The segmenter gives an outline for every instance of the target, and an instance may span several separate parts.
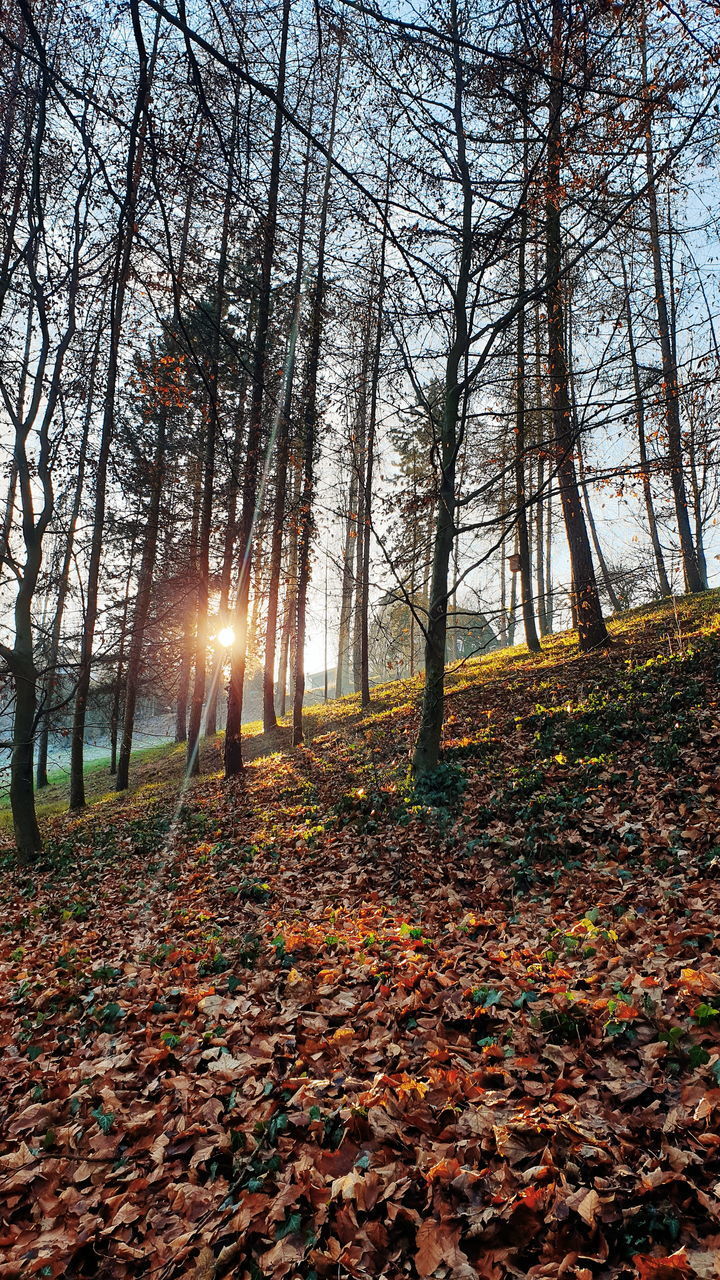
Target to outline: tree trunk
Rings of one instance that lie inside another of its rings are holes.
[[[218,607],[218,630],[228,625],[230,617],[230,597],[237,530],[237,489],[235,478],[239,473],[244,437],[244,408],[246,389],[246,382],[244,378],[241,387],[233,441],[233,446],[230,464],[231,477],[223,543],[220,595]],[[217,733],[217,717],[220,688],[220,679],[218,671],[218,678],[213,680],[207,703],[205,726],[205,736],[214,737]]]
[[[139,574],[137,594],[133,618],[126,677],[122,734],[116,780],[116,791],[127,790],[137,698],[139,690],[143,643],[150,603],[157,546],[160,512],[165,472],[165,452],[167,429],[167,414],[165,409],[160,410],[157,440],[152,466],[150,500],[147,515],[146,531]]]
[[[360,682],[361,704],[363,708],[370,706],[369,655],[369,603],[370,543],[372,524],[373,471],[374,465],[378,391],[382,345],[385,290],[385,269],[387,244],[391,167],[390,154],[388,145],[383,225],[380,250],[376,306],[376,327],[370,374],[370,396],[364,490],[364,521],[362,529],[363,547],[359,605],[360,617]]]
[[[578,638],[581,650],[589,650],[608,642],[609,638],[602,614],[575,468],[574,454],[576,446],[565,349],[565,322],[562,275],[561,191],[564,36],[563,0],[552,0],[551,84],[549,94],[549,124],[547,142],[547,178],[545,208],[546,228],[546,254],[549,366],[555,460],[572,569],[573,590],[578,614]]]
[[[344,695],[349,676],[350,626],[352,613],[354,577],[353,570],[353,535],[358,536],[357,521],[358,472],[353,460],[351,464],[348,493],[348,504],[342,562],[341,603],[338,638],[338,651],[336,677],[335,697],[339,698]]]
[[[551,485],[548,485],[547,508],[545,523],[545,558],[546,610],[546,618],[547,634],[553,634],[554,614],[554,595],[552,571],[553,523],[553,498]]]
[[[693,419],[690,426],[689,454],[690,474],[695,543],[698,566],[701,578],[706,588],[708,579],[706,554],[704,546],[703,529],[702,493],[697,464],[695,423]]]
[[[409,594],[410,606],[408,611],[409,615],[409,674],[412,679],[415,673],[415,634],[417,601],[416,594],[417,586],[416,581],[418,546],[417,489],[416,456],[415,450],[413,447],[412,494],[412,517],[411,521],[412,537]]]
[[[9,544],[10,534],[12,528],[17,482],[17,467],[13,455],[11,459],[2,525],[0,532],[0,564],[4,563]]]
[[[233,116],[215,290],[211,350],[207,374],[204,477],[198,540],[197,589],[197,613],[194,681],[188,728],[186,766],[188,775],[197,776],[201,772],[200,737],[206,689],[209,620],[210,554],[215,486],[216,453],[220,429],[219,414],[220,401],[219,388],[221,338],[231,214],[234,191],[235,164],[234,159],[237,135],[237,99]],[[215,697],[219,675],[219,656],[217,656],[212,680],[212,692]]]
[[[13,519],[18,478],[18,463],[13,451],[11,464],[0,542],[0,566],[5,562],[10,544],[10,537],[13,525]],[[20,374],[17,401],[17,412],[18,422],[23,419],[25,411],[25,394],[30,357],[33,331],[34,299],[31,297],[28,309],[24,350]]]
[[[420,725],[413,758],[413,773],[418,778],[432,772],[438,766],[444,709],[444,680],[447,625],[448,569],[455,532],[454,514],[455,504],[455,436],[459,399],[458,364],[454,357],[458,348],[455,342],[446,375],[445,416],[442,431],[442,450],[443,458],[435,529],[425,649],[425,678]]]
[[[635,403],[635,413],[642,484],[650,539],[656,566],[661,597],[668,597],[672,592],[666,569],[660,540],[651,484],[645,429],[645,404],[634,336],[632,310],[628,277],[623,258],[621,263],[623,272],[624,296],[629,350],[632,373]]]
[[[420,724],[413,755],[412,772],[417,780],[432,773],[439,763],[444,709],[444,685],[448,590],[448,572],[455,535],[456,488],[455,481],[458,440],[458,420],[462,394],[461,378],[468,351],[467,302],[473,251],[473,191],[466,151],[463,99],[464,75],[458,37],[457,0],[451,0],[451,27],[453,36],[454,90],[453,112],[454,138],[462,199],[459,262],[453,295],[453,339],[449,349],[445,367],[443,412],[439,444],[440,478],[436,519],[425,649],[425,675]]]
[[[520,559],[520,576],[521,602],[526,643],[530,652],[539,652],[541,648],[537,633],[533,601],[532,572],[526,489],[526,365],[525,342],[525,307],[523,303],[518,313],[517,325],[516,415],[514,460],[517,546]],[[526,292],[526,251],[528,231],[527,189],[521,210],[520,231],[518,253],[518,297],[522,300]],[[527,126],[525,115],[524,156],[524,175],[526,189],[528,157]]]
[[[501,647],[506,647],[508,643],[508,632],[507,625],[508,621],[507,610],[506,579],[506,541],[504,536],[499,546],[500,568],[500,591],[499,614],[499,636]]]
[[[137,521],[134,525],[129,554],[121,622],[117,669],[113,686],[113,693],[110,718],[110,761],[109,772],[112,777],[117,773],[117,757],[118,735],[123,679],[130,591],[138,532]]]
[[[609,602],[614,613],[621,612],[621,605],[613,586],[606,559],[600,542],[594,517],[586,475],[583,446],[579,421],[575,383],[573,348],[573,330],[572,307],[571,302],[568,307],[567,332],[567,356],[568,374],[574,437],[576,444],[582,496],[586,518],[595,554]]]
[[[32,653],[32,630],[29,611],[21,632],[16,629],[15,658],[13,669],[16,679],[16,692],[11,765],[10,797],[16,846],[20,865],[27,865],[35,859],[42,848],[42,841],[36,816],[33,787],[33,747],[36,705],[36,674]]]
[[[13,650],[0,646],[0,652],[9,665],[14,680],[15,696],[10,783],[10,798],[18,860],[22,866],[34,861],[43,847],[35,810],[33,778],[34,735],[36,726],[37,676],[33,654],[32,603],[41,564],[42,538],[48,517],[49,470],[45,464],[43,482],[46,497],[43,514],[37,524],[27,518],[23,521],[26,552],[25,568],[17,593],[14,613],[15,633]],[[32,510],[30,472],[26,464],[23,439],[21,460],[16,446],[25,517]]]
[[[287,483],[290,441],[290,426],[296,359],[296,351],[301,309],[304,265],[304,248],[310,164],[310,146],[309,141],[306,150],[300,218],[298,233],[293,301],[285,362],[282,400],[279,412],[277,435],[276,478],[268,585],[263,680],[263,727],[266,734],[277,727],[275,703],[275,669],[277,642],[277,627],[282,557],[283,536],[287,514]]]
[[[571,620],[571,628],[577,631],[579,619],[578,612],[577,595],[571,569],[571,579],[570,588],[568,592],[568,599],[570,608]]]
[[[254,526],[257,515],[262,423],[270,313],[272,273],[275,251],[289,18],[290,0],[283,0],[282,24],[268,193],[268,205],[264,221],[262,256],[252,377],[252,385],[239,543],[240,566],[236,612],[235,637],[228,690],[224,762],[226,777],[236,776],[243,768],[241,728],[247,653],[248,610],[251,575]]]
[[[195,625],[192,610],[185,609],[183,636],[176,708],[174,740],[176,744],[187,743],[187,715]],[[186,194],[185,211],[179,245],[177,270],[171,273],[174,305],[173,310],[173,332],[177,335],[181,325],[183,293],[193,203],[195,196],[196,175],[194,172]],[[194,576],[194,570],[200,514],[201,478],[199,461],[194,459],[194,471],[192,489],[193,493],[188,565]],[[202,127],[198,133],[197,146],[199,152],[202,136]]]
[[[95,484],[93,528],[87,577],[85,619],[82,633],[71,743],[70,808],[74,810],[85,807],[84,768],[84,736],[91,675],[92,653],[98,609],[98,588],[103,539],[109,455],[114,431],[116,394],[125,297],[130,270],[131,254],[136,222],[137,198],[141,172],[150,93],[160,21],[156,23],[152,60],[148,62],[138,9],[138,0],[131,0],[132,23],[139,56],[139,76],[133,118],[130,126],[126,170],[126,184],[121,205],[111,287],[108,369]]]
[[[195,605],[195,647],[193,659],[194,675],[188,727],[186,753],[186,771],[189,776],[200,775],[200,735],[207,677],[209,573],[210,539],[211,538],[217,432],[215,412],[211,409],[205,420],[205,446],[203,464],[203,475],[196,568],[197,594]]]
[[[287,570],[285,576],[284,616],[278,677],[280,692],[280,715],[284,718],[287,708],[288,686],[289,671],[295,671],[294,647],[296,632],[297,600],[297,555],[298,551],[297,508],[299,500],[299,485],[300,481],[298,460],[294,459],[291,466],[291,489],[288,524],[289,542],[287,549]]]
[[[363,559],[364,553],[365,505],[365,476],[367,464],[367,413],[368,409],[367,390],[370,356],[370,304],[363,328],[362,348],[356,415],[356,426],[353,455],[358,481],[358,491],[356,537],[354,546],[355,560],[354,576],[355,588],[352,647],[352,668],[354,693],[359,693],[361,689],[361,631],[362,627],[361,596],[364,573]]]
[[[517,586],[519,573],[511,572],[510,581],[510,602],[508,620],[508,643],[509,647],[513,647],[515,643],[515,637],[517,621]],[[514,546],[514,555],[519,555],[517,531]]]
[[[8,188],[8,162],[12,154],[12,142],[17,103],[21,100],[27,55],[25,48],[27,27],[24,21],[20,29],[20,37],[16,51],[11,83],[6,92],[3,108],[3,135],[0,147],[0,195],[6,215],[3,231],[4,239],[2,258],[0,262],[0,314],[3,309],[15,273],[10,267],[17,246],[16,232],[27,181],[29,162],[33,153],[35,158],[40,157],[36,146],[45,124],[44,115],[48,84],[47,69],[39,69],[37,95],[37,111],[27,110],[22,140],[17,152],[12,195]]]
[[[196,592],[191,592],[191,602],[186,599],[184,610],[185,620],[184,625],[176,711],[175,743],[180,744],[187,742],[187,714],[193,654],[195,649],[195,633],[197,621],[196,610]],[[188,575],[190,582],[194,584],[196,572],[197,545],[202,487],[202,471],[199,458],[195,458],[194,464],[193,501],[189,544]]]
[[[668,463],[673,493],[686,591],[695,592],[705,590],[707,585],[700,572],[690,524],[684,474],[682,437],[679,407],[679,386],[677,366],[673,350],[663,269],[660,239],[652,130],[652,107],[649,101],[649,91],[645,35],[645,23],[643,17],[640,40],[643,92],[646,102],[645,147],[649,228],[654,280],[654,289],[663,375],[663,389],[666,427],[668,440]]]
[[[252,574],[248,631],[248,653],[255,655],[258,651],[261,614],[261,605],[266,596],[266,568],[267,556],[265,548],[265,519],[256,521],[256,537],[257,553],[254,559]]]
[[[88,393],[78,454],[77,473],[74,479],[74,491],[58,585],[58,592],[53,622],[48,660],[48,669],[43,696],[43,711],[38,744],[37,771],[37,786],[40,790],[49,784],[47,770],[50,726],[52,714],[52,702],[57,684],[57,671],[64,614],[70,582],[70,574],[74,552],[75,533],[82,499],[88,438],[93,414],[97,368],[99,358],[101,325],[99,324],[92,355],[88,379]]]
[[[223,542],[223,552],[217,626],[218,630],[228,625],[230,610],[230,598],[237,526],[237,489],[233,477],[239,473],[244,437],[242,412],[239,406],[236,419],[231,460],[230,464],[231,478]],[[220,677],[212,682],[207,704],[205,726],[205,734],[209,737],[214,737],[217,733],[217,718],[220,687]],[[244,402],[244,394],[240,402]]]
[[[539,631],[541,638],[548,634],[545,560],[545,509],[546,503],[545,482],[545,416],[543,402],[542,367],[540,328],[540,307],[537,303],[534,310],[535,325],[535,441],[537,452],[537,495],[535,519],[537,615]]]
[[[538,456],[537,475],[537,484],[538,498],[535,515],[536,551],[535,561],[538,626],[539,636],[543,637],[548,633],[546,610],[544,525],[545,496],[543,491],[545,482],[544,471],[544,458],[541,451]]]
[[[315,449],[317,437],[317,383],[323,327],[325,292],[325,251],[336,122],[341,78],[342,48],[339,44],[331,111],[326,163],[318,232],[318,254],[311,310],[303,403],[303,464],[299,516],[297,602],[297,624],[293,700],[293,745],[300,745],[303,740],[303,706],[305,687],[305,648],[307,594],[310,578],[310,556],[313,527],[313,510],[315,463]]]
[[[50,330],[48,298],[35,266],[41,243],[47,248],[43,229],[33,210],[42,207],[41,181],[43,141],[47,119],[47,105],[50,80],[46,64],[42,62],[33,118],[33,151],[28,197],[32,230],[24,255],[30,286],[30,309],[36,308],[38,344],[34,366],[34,388],[26,414],[24,388],[28,370],[27,346],[20,374],[17,408],[4,396],[7,412],[14,426],[14,463],[20,499],[22,538],[26,557],[18,578],[14,610],[14,648],[0,643],[0,656],[6,661],[12,677],[15,697],[10,782],[10,797],[17,851],[21,864],[33,862],[43,848],[34,802],[33,749],[36,726],[37,674],[34,658],[32,608],[42,562],[43,540],[54,511],[52,471],[53,452],[50,432],[60,395],[65,356],[76,331],[76,306],[83,232],[80,211],[84,187],[76,199],[67,298],[67,315],[63,329]],[[35,426],[39,445],[32,464],[27,451],[28,435]],[[19,180],[13,217],[17,215],[23,185]],[[0,285],[5,292],[10,282],[4,269]],[[41,510],[35,515],[35,495],[40,494]],[[55,354],[50,368],[50,350],[54,344]]]
[[[586,478],[583,449],[579,433],[577,433],[577,444],[578,462],[580,474],[585,512],[592,540],[593,546],[603,582],[612,609],[616,614],[621,611],[621,604],[613,585],[609,570],[598,534],[590,497],[589,488]]]

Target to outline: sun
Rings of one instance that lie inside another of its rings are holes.
[[[235,639],[235,633],[232,627],[228,626],[222,628],[217,634],[216,639],[219,645],[225,648],[231,647]]]

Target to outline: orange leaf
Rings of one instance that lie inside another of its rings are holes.
[[[682,1248],[671,1255],[663,1257],[655,1257],[648,1255],[634,1255],[632,1260],[637,1269],[638,1280],[679,1280],[680,1277],[693,1275],[693,1270],[687,1256],[686,1250]]]
[[[415,1262],[419,1277],[431,1276],[442,1262],[453,1268],[468,1260],[458,1247],[460,1228],[426,1218],[421,1224],[417,1233],[417,1250],[415,1256]]]

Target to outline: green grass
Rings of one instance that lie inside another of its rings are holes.
[[[36,793],[36,807],[39,819],[51,817],[65,811],[69,802],[69,772],[57,767],[49,772],[49,785]],[[84,770],[88,803],[96,803],[105,797],[110,790],[114,796],[108,758],[89,762]],[[131,753],[132,766],[149,764],[154,761],[163,761],[184,752],[184,746],[178,747],[173,744],[162,744],[137,749]],[[10,830],[12,826],[9,791],[0,796],[0,830]]]
[[[702,635],[717,630],[720,624],[720,588],[697,596],[673,598],[645,605],[609,619],[614,655],[633,663],[652,654],[678,657]],[[553,672],[570,664],[587,662],[586,656],[578,652],[575,632],[565,632],[544,638],[541,654],[529,654],[524,644],[493,651],[452,664],[446,671],[447,715],[452,716],[454,706],[461,707],[463,692],[484,687],[496,687],[500,701],[504,700],[506,682],[527,677],[534,679],[547,670],[547,693],[551,702],[554,690]],[[412,722],[422,695],[423,678],[421,674],[372,687],[372,705],[363,712],[358,694],[309,705],[304,712],[306,744],[329,732],[338,731],[342,736],[359,734],[366,746],[393,731],[392,720]],[[185,745],[164,744],[137,749],[132,753],[130,792],[146,794],[177,790],[184,775]],[[266,739],[259,720],[242,726],[246,758],[257,760],[289,751],[290,715],[281,720],[278,733]],[[56,769],[50,785],[35,796],[40,820],[51,818],[67,810],[69,799],[69,775]],[[90,762],[85,769],[87,800],[91,807],[117,798],[106,759]],[[202,743],[203,775],[211,775],[222,770],[221,735]],[[0,832],[11,832],[9,795],[0,796]],[[490,724],[483,723],[484,733]]]

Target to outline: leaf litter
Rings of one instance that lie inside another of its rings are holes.
[[[353,698],[310,713],[311,740],[296,751],[255,742],[243,780],[229,785],[210,773],[181,795],[176,763],[142,777],[134,794],[48,821],[48,856],[32,876],[6,865],[2,891],[0,1276],[73,1277],[361,1277],[534,1278],[672,1280],[720,1277],[720,823],[717,599],[681,606],[679,639],[661,608],[617,623],[611,652],[580,659],[560,637],[537,659],[515,650],[463,666],[450,679],[444,760],[429,795],[407,782],[407,755],[415,726],[417,685],[387,686],[364,717]]]

